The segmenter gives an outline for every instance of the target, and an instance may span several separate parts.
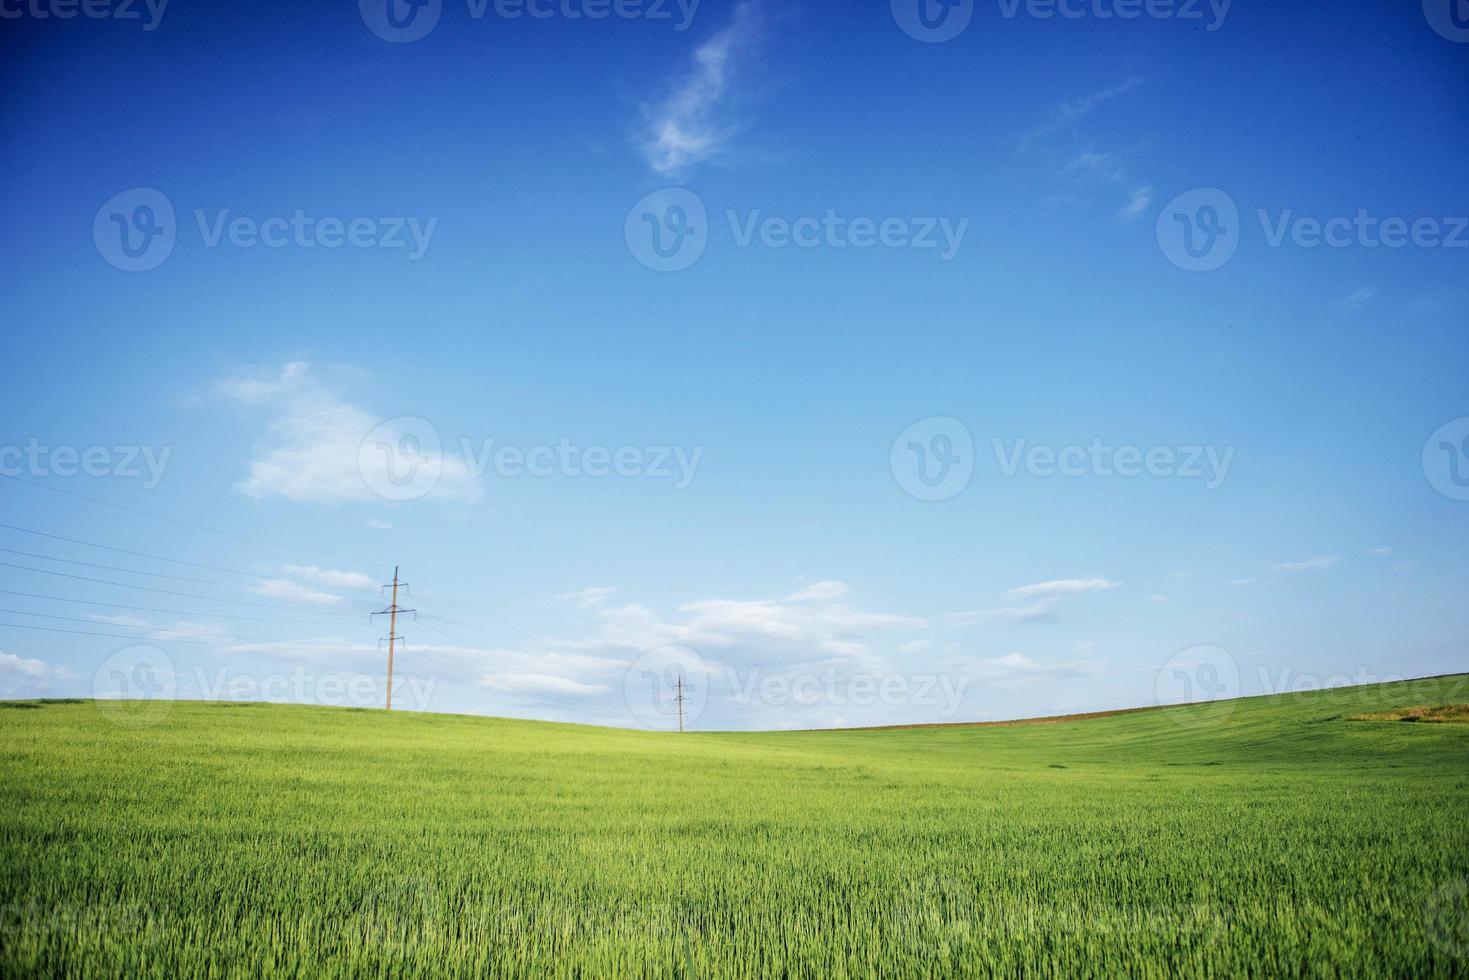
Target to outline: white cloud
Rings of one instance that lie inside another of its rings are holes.
[[[932,639],[916,639],[900,644],[897,649],[899,653],[905,655],[911,655],[923,652],[931,647],[932,643]]]
[[[68,668],[32,658],[25,658],[12,654],[0,652],[0,695],[8,697],[33,697],[51,693],[54,682],[75,678],[76,674]]]
[[[1021,653],[1013,652],[994,658],[962,657],[951,660],[948,666],[965,674],[983,685],[1005,689],[1033,683],[1054,681],[1097,674],[1101,668],[1101,663],[1087,659],[1045,664]]]
[[[1142,78],[1133,77],[1117,85],[1080,98],[1064,102],[1054,107],[1047,122],[1036,127],[1023,137],[1020,148],[1024,151],[1037,141],[1060,132],[1070,129],[1092,112],[1097,106],[1142,84]]]
[[[1118,219],[1126,223],[1134,220],[1147,211],[1151,204],[1154,189],[1150,184],[1133,190],[1126,205],[1118,211]]]
[[[840,598],[847,594],[848,590],[846,584],[838,580],[823,580],[806,587],[787,597],[791,601],[822,600],[832,600]]]
[[[250,497],[282,497],[296,502],[333,504],[382,501],[367,484],[358,462],[363,441],[376,430],[381,437],[381,420],[359,406],[346,402],[316,379],[310,365],[303,361],[287,363],[275,377],[236,378],[220,384],[220,391],[235,402],[272,412],[264,440],[257,446],[249,465],[249,476],[236,484],[236,489]],[[464,460],[432,446],[418,446],[422,465],[438,466],[440,477],[426,497],[448,502],[474,502],[481,492],[478,480]]]
[[[1279,563],[1274,566],[1275,570],[1283,572],[1292,573],[1323,570],[1333,567],[1341,561],[1340,556],[1329,556],[1325,557],[1317,557],[1299,561]]]
[[[587,684],[568,678],[547,674],[488,674],[479,681],[480,685],[496,692],[512,694],[551,694],[581,696],[605,694],[610,692],[610,686],[599,684]]]
[[[370,518],[365,522],[365,526],[371,529],[382,530],[392,529],[393,524],[374,518]]]
[[[1351,293],[1337,301],[1338,307],[1346,312],[1354,312],[1362,307],[1377,295],[1374,289],[1363,287],[1355,290]]]
[[[228,642],[230,637],[224,630],[215,625],[178,620],[170,625],[153,622],[144,617],[129,613],[117,615],[94,614],[86,616],[91,620],[106,624],[149,631],[148,640],[180,640],[192,642]]]
[[[281,579],[271,579],[251,588],[251,591],[263,596],[320,605],[337,605],[348,601],[344,596],[319,591],[297,582]]]
[[[597,605],[598,627],[593,636],[549,641],[549,647],[623,657],[670,645],[685,645],[706,656],[754,664],[809,662],[823,657],[866,662],[876,660],[868,641],[873,633],[926,628],[928,622],[920,617],[868,612],[823,596],[837,596],[837,589],[827,586],[816,595],[758,600],[708,599],[680,604],[676,616],[666,620],[647,607],[636,603],[617,606]]]
[[[599,606],[611,595],[617,590],[612,587],[589,587],[573,592],[562,594],[558,598],[570,600],[584,608],[593,608]]]
[[[659,175],[670,176],[700,162],[720,156],[741,127],[730,115],[736,82],[764,41],[766,32],[760,7],[750,0],[736,6],[733,20],[695,51],[692,67],[655,106],[645,107],[645,123],[640,146],[649,166]]]
[[[1372,549],[1368,552],[1369,556],[1378,557],[1384,557],[1392,553],[1392,547],[1379,547]]]
[[[1010,589],[1007,594],[1013,598],[1021,599],[1026,598],[1047,599],[1091,591],[1117,588],[1121,584],[1104,578],[1095,577],[1087,579],[1068,579],[1043,582]]]
[[[950,613],[946,618],[957,626],[971,626],[1005,624],[1028,624],[1053,623],[1059,621],[1048,603],[1035,603],[1019,607],[1007,607]]]
[[[1231,584],[1235,586],[1244,586],[1252,584],[1257,580],[1253,578],[1240,578],[1233,580]]]
[[[302,578],[331,588],[335,588],[376,591],[380,585],[373,578],[363,573],[325,569],[315,566],[301,566],[287,563],[282,568],[283,573],[298,578]]]
[[[1061,173],[1077,177],[1095,183],[1116,183],[1125,179],[1126,170],[1120,157],[1116,153],[1098,152],[1088,149],[1061,166]]]

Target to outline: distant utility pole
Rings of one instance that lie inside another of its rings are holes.
[[[681,673],[677,680],[677,693],[675,699],[677,707],[679,732],[684,733],[684,705],[685,697],[683,687],[683,678]]]
[[[390,585],[383,585],[383,589],[391,589],[391,599],[387,609],[371,614],[371,616],[388,615],[389,619],[387,673],[386,710],[392,710],[392,686],[395,643],[404,638],[396,634],[396,618],[399,613],[413,614],[416,620],[416,609],[401,609],[397,603],[399,588],[408,589],[408,584],[399,581],[399,568],[395,566],[393,580]]]

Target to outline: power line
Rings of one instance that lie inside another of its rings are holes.
[[[13,614],[63,621],[91,624],[96,624],[95,620],[38,613],[29,611],[0,608],[0,613]],[[223,644],[240,641],[271,643],[275,641],[257,637],[238,636],[212,637],[212,642]],[[123,623],[105,623],[115,628],[146,630],[156,632],[176,632],[176,630],[166,627],[152,626],[135,626]],[[163,642],[177,638],[137,637],[141,639],[154,639]],[[196,637],[202,637],[206,635],[196,630],[181,632],[190,633]]]
[[[132,556],[156,560],[230,574],[266,579],[275,577],[258,573],[145,553],[51,533],[0,522],[0,527],[19,532]]]
[[[0,628],[10,628],[110,638],[137,641],[154,639],[149,637],[109,633],[105,633],[12,623],[0,623]],[[185,643],[197,645],[218,645],[218,641],[210,641],[174,639],[154,640],[152,642],[166,642]]]
[[[257,617],[188,610],[182,610],[153,607],[142,607],[122,604],[5,590],[0,590],[0,594],[59,602],[123,609],[135,612],[146,612],[225,619],[236,621],[258,622],[288,625],[342,626],[345,622],[331,621],[284,620],[266,617]]]
[[[76,575],[5,562],[0,562],[0,566],[35,572],[43,574],[154,593],[250,607],[272,609],[281,611],[302,612],[300,608],[230,599],[161,589]],[[344,613],[322,613],[328,615],[338,615],[346,617],[352,615]]]
[[[0,552],[92,568],[201,584],[214,585],[229,588],[238,588],[237,584],[215,580],[173,575],[94,563],[7,548],[0,548]]]
[[[362,559],[333,555],[320,552],[315,552],[295,546],[262,540],[217,528],[165,516],[41,483],[14,474],[0,473],[0,475],[19,483],[141,516],[258,545],[305,554],[316,554],[322,557],[353,562],[359,564],[379,564]]]

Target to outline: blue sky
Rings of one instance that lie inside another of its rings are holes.
[[[669,16],[567,17],[590,8],[572,0],[518,18],[448,0],[424,37],[387,41],[381,5],[166,5],[160,15],[55,18],[56,4],[33,0],[0,21],[5,280],[0,303],[9,343],[0,503],[0,571],[0,687],[9,696],[130,693],[115,667],[153,666],[148,690],[198,698],[238,681],[238,695],[367,705],[381,700],[375,584],[401,564],[421,620],[402,625],[398,706],[653,727],[672,724],[665,680],[681,669],[696,689],[697,727],[759,728],[1012,717],[1174,700],[1181,682],[1214,696],[1465,669],[1468,437],[1469,207],[1469,45],[1433,5],[1348,3],[1321,9],[1244,1],[1121,19],[1113,2],[1068,6],[961,4],[962,32],[939,41],[896,4],[662,4]],[[55,448],[107,450],[93,475],[71,472]]]

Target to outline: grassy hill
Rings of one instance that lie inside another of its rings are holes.
[[[653,734],[506,720],[304,707],[178,703],[138,720],[124,706],[74,702],[0,708],[1,975],[513,975],[518,974],[695,976],[1050,973],[1469,976],[1469,724],[1394,720],[1416,707],[1469,702],[1468,676],[1027,725],[774,734]]]

